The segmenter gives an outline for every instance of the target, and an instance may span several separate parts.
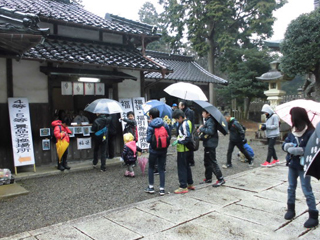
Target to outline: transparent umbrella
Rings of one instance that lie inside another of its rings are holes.
[[[89,104],[84,110],[92,113],[111,114],[118,113],[122,113],[123,111],[121,104],[117,101],[112,99],[101,98],[103,99],[98,99]]]

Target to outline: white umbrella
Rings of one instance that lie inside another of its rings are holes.
[[[117,101],[112,99],[108,99],[102,98],[103,99],[98,99],[89,104],[84,110],[93,113],[107,114],[122,113],[123,111],[121,104]]]
[[[178,83],[171,84],[171,85],[164,89],[164,91],[168,93],[169,95],[177,97],[182,99],[189,100],[201,100],[205,101],[209,100],[207,98],[201,89],[197,86],[193,84],[189,83],[182,82],[178,82]]]

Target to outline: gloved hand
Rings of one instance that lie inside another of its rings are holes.
[[[243,139],[242,142],[244,144],[248,143],[247,142],[247,139]]]
[[[288,153],[289,153],[295,156],[300,156],[304,154],[304,149],[301,147],[289,147],[288,149]]]
[[[289,151],[287,150],[291,147],[295,147],[295,144],[291,142],[289,143],[285,143],[283,147],[284,151],[287,152]]]
[[[178,140],[175,140],[172,144],[172,146],[176,146],[178,144]]]
[[[266,131],[266,124],[261,124],[260,130],[264,131],[265,129]]]

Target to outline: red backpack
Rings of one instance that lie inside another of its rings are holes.
[[[158,150],[167,149],[170,143],[170,139],[167,131],[165,127],[163,126],[159,127],[161,128],[154,128],[154,134],[152,135],[151,144],[152,148],[156,150]]]

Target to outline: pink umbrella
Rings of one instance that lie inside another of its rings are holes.
[[[141,169],[143,175],[144,175],[145,169],[148,162],[148,158],[146,157],[138,157],[138,163]]]
[[[315,101],[302,99],[297,99],[299,100],[294,100],[280,105],[275,108],[275,111],[281,119],[287,123],[291,126],[292,125],[291,120],[290,110],[294,107],[299,107],[303,108],[307,111],[309,118],[315,128],[320,121],[320,103]]]

